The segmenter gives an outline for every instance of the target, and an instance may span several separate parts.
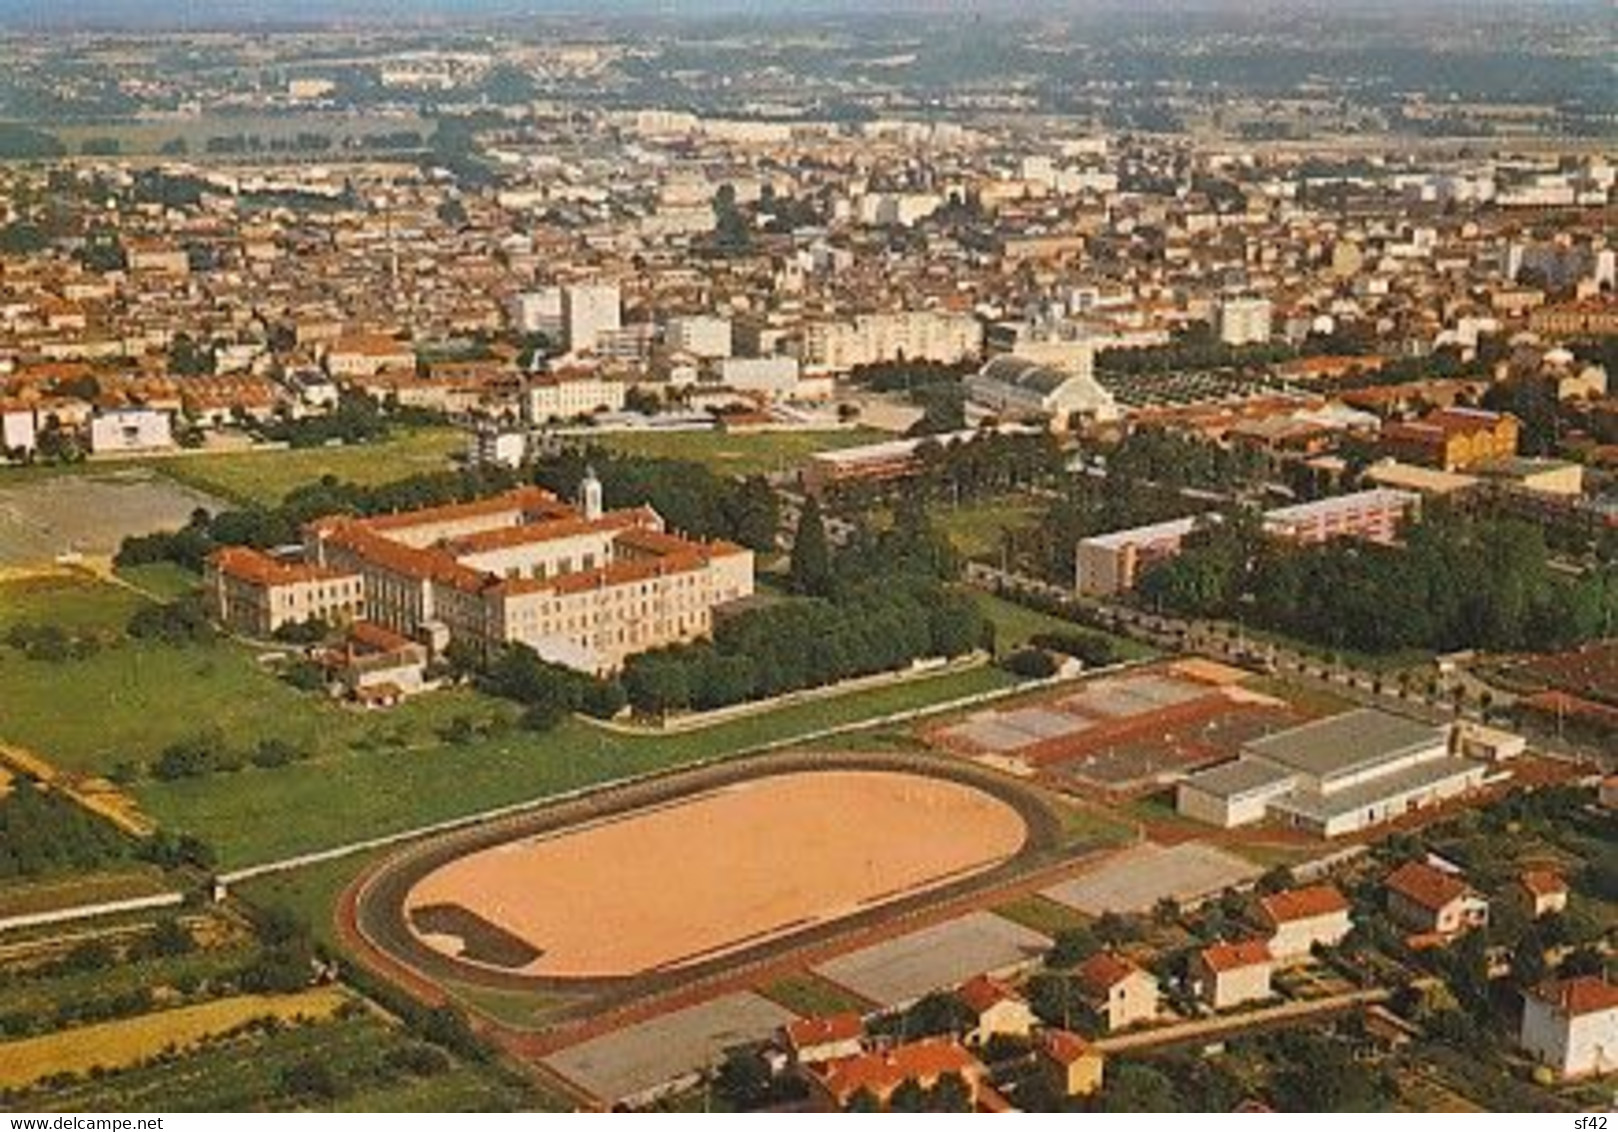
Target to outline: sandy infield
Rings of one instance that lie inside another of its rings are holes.
[[[463,939],[442,924],[463,910],[538,954],[494,964],[521,974],[568,978],[623,976],[682,966],[991,868],[1019,852],[1029,831],[1016,809],[990,794],[951,780],[893,771],[832,770],[774,775],[585,826],[496,845],[445,864],[415,883],[405,901],[406,914],[422,942],[445,954],[463,958]]]

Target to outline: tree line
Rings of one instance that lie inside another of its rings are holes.
[[[1609,634],[1618,620],[1618,570],[1610,566],[1570,578],[1551,570],[1542,531],[1517,520],[1476,518],[1436,510],[1407,526],[1402,543],[1386,546],[1348,538],[1303,547],[1267,537],[1255,513],[1235,512],[1214,518],[1189,535],[1180,554],[1145,572],[1137,595],[1143,604],[1190,616],[1236,618],[1323,646],[1377,653],[1413,648],[1446,651],[1468,648],[1547,651]]]

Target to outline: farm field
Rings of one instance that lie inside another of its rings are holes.
[[[141,596],[125,588],[101,582],[87,572],[51,568],[0,579],[0,632],[18,623],[53,624],[71,632],[120,632],[129,619],[145,602]]]
[[[111,556],[126,537],[182,527],[197,509],[217,510],[220,501],[205,488],[166,477],[149,468],[133,464],[96,464],[79,464],[67,469],[45,468],[0,469],[0,568],[43,565],[67,554]]]
[[[245,995],[88,1026],[80,1027],[0,1045],[0,1088],[22,1088],[48,1075],[60,1073],[87,1073],[98,1066],[105,1070],[137,1064],[172,1046],[183,1048],[257,1018],[274,1017],[289,1022],[301,1018],[331,1017],[350,998],[336,988],[320,988],[286,995]]]
[[[463,450],[465,441],[458,429],[441,427],[397,431],[386,440],[363,445],[206,454],[164,459],[158,466],[172,479],[236,503],[277,504],[292,490],[330,474],[341,480],[370,486],[397,480],[419,473],[446,470],[452,455]]]
[[[116,568],[115,574],[117,578],[144,594],[159,600],[170,601],[185,597],[200,590],[201,577],[184,567],[170,562],[157,562],[148,564]]]
[[[170,890],[171,885],[159,870],[150,866],[132,865],[127,867],[102,869],[93,872],[23,881],[9,878],[0,894],[0,918],[30,914],[53,909],[147,896]]]
[[[793,432],[730,433],[709,431],[693,432],[648,432],[618,433],[588,438],[592,442],[624,454],[689,461],[704,464],[715,472],[741,476],[795,471],[802,459],[813,452],[857,446],[891,438],[888,434],[865,428],[838,430]]]
[[[434,1111],[524,1110],[555,1107],[554,1102],[506,1070],[455,1059],[356,1008],[324,1021],[250,1030],[210,1040],[174,1057],[24,1094],[26,1107],[62,1111],[235,1111],[253,1110]]]

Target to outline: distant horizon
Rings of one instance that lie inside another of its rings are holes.
[[[1606,9],[1607,0],[1371,0],[1347,5],[1328,0],[1053,0],[1020,0],[1012,11],[999,0],[888,0],[878,9],[863,0],[281,0],[269,11],[254,0],[181,0],[176,4],[139,0],[77,0],[65,9],[59,0],[0,0],[0,29],[25,30],[180,32],[214,29],[300,29],[335,25],[400,26],[401,21],[433,24],[511,20],[525,17],[597,20],[636,19],[760,18],[787,22],[841,16],[874,18],[952,14],[1010,18],[1123,11],[1139,14],[1156,10],[1166,16],[1191,12],[1237,16],[1324,9],[1333,14],[1390,15],[1476,11],[1480,9]]]

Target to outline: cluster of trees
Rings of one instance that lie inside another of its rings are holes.
[[[1411,647],[1447,651],[1465,648],[1552,650],[1610,633],[1618,617],[1618,569],[1610,566],[1570,579],[1550,569],[1543,534],[1533,525],[1511,520],[1476,519],[1434,511],[1408,527],[1403,545],[1382,546],[1345,538],[1314,546],[1297,546],[1268,539],[1252,512],[1231,512],[1190,535],[1181,554],[1148,570],[1138,588],[1142,603],[1192,616],[1234,617],[1324,646],[1380,653]]]
[[[9,792],[0,797],[0,878],[12,879],[41,877],[60,872],[97,869],[126,856],[130,847],[112,826],[26,777],[18,776],[12,780]]]
[[[605,680],[542,660],[531,648],[519,644],[509,646],[478,672],[477,681],[486,692],[514,701],[524,707],[523,726],[532,730],[549,730],[571,713],[578,712],[604,719],[617,715],[626,705],[625,691],[617,681]],[[462,660],[463,666],[476,667],[475,661]]]
[[[922,657],[955,656],[992,644],[992,627],[970,599],[926,578],[897,576],[841,591],[836,600],[809,598],[785,601],[735,616],[716,627],[713,641],[656,650],[630,659],[621,678],[630,703],[639,714],[657,716],[691,708],[705,710],[895,669]]]
[[[1121,481],[1145,482],[1165,487],[1216,490],[1234,490],[1252,485],[1266,474],[1267,467],[1262,453],[1238,447],[1233,447],[1155,427],[1135,429],[1116,445],[1099,453],[1104,459],[1107,471],[1107,490],[1113,490]]]
[[[780,503],[777,494],[761,476],[734,479],[716,474],[703,465],[682,461],[619,454],[594,446],[541,459],[534,467],[534,481],[568,499],[574,498],[587,469],[593,468],[601,482],[607,507],[626,507],[648,504],[658,511],[670,528],[703,538],[725,539],[759,551],[773,550],[780,521]]]
[[[27,159],[54,158],[66,156],[67,147],[54,135],[39,129],[15,123],[0,122],[0,159]]]
[[[1202,334],[1163,345],[1101,350],[1096,357],[1096,368],[1102,372],[1131,375],[1138,374],[1172,373],[1191,370],[1263,367],[1293,358],[1297,352],[1286,344],[1256,343],[1238,346],[1224,344],[1205,330]]]
[[[341,392],[337,405],[329,413],[297,419],[283,418],[256,424],[252,430],[264,440],[286,443],[293,448],[321,447],[333,443],[360,444],[383,440],[390,434],[395,418],[384,412],[383,407],[375,398],[354,389]]]
[[[230,748],[219,731],[210,731],[170,743],[145,768],[145,773],[161,782],[220,773],[235,773],[250,764],[262,768],[275,768],[312,757],[312,751],[277,737],[263,738],[246,751]],[[128,777],[131,768],[127,766],[120,769],[120,777]]]
[[[210,641],[217,635],[201,599],[194,597],[172,602],[142,606],[129,620],[126,631],[132,639],[156,641],[176,645]]]
[[[104,643],[100,637],[92,633],[72,632],[58,625],[47,623],[19,622],[9,627],[4,638],[6,644],[31,660],[55,663],[88,658],[98,652]]]

